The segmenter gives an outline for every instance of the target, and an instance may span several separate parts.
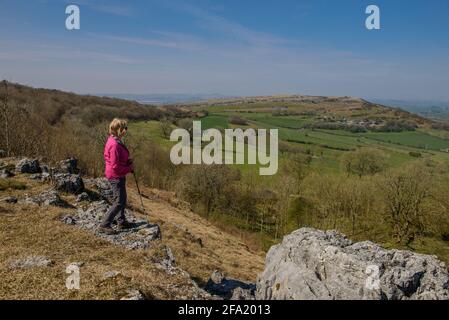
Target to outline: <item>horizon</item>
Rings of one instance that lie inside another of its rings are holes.
[[[449,100],[416,99],[412,100],[402,99],[394,99],[371,97],[345,96],[341,95],[328,96],[324,95],[312,95],[299,93],[276,93],[269,95],[258,95],[254,96],[248,95],[225,95],[218,93],[188,93],[184,92],[174,93],[124,93],[84,92],[77,92],[72,90],[68,90],[46,87],[33,86],[25,83],[11,82],[7,79],[0,79],[0,81],[7,81],[14,84],[28,86],[34,89],[53,90],[58,90],[64,92],[80,95],[87,95],[101,97],[114,98],[139,102],[137,103],[152,105],[160,105],[176,103],[192,103],[210,100],[220,100],[261,97],[298,96],[334,97],[341,98],[346,97],[365,100],[369,102],[410,111],[408,108],[425,108],[436,107],[449,108]],[[154,101],[145,100],[154,97]]]
[[[427,2],[422,0],[408,1],[406,7],[401,3],[383,0],[375,1],[381,11],[381,30],[367,30],[364,25],[366,17],[365,10],[371,1],[349,1],[342,3],[327,1],[284,1],[281,6],[276,1],[248,2],[203,0],[195,1],[136,1],[131,4],[123,1],[79,1],[51,0],[32,3],[20,1],[3,3],[0,17],[0,78],[35,87],[57,89],[82,94],[137,95],[220,95],[232,97],[295,94],[325,96],[351,96],[371,100],[375,99],[409,101],[449,102],[449,64],[449,34],[449,2],[442,0]],[[68,4],[77,4],[80,9],[81,23],[80,30],[67,31],[64,24],[67,17],[64,10]]]
[[[58,90],[79,95],[88,95],[100,97],[116,98],[125,100],[134,101],[142,104],[155,105],[162,105],[176,103],[192,103],[210,100],[220,100],[261,97],[292,96],[300,96],[333,97],[343,98],[346,97],[365,100],[369,102],[410,111],[408,108],[425,108],[436,107],[449,108],[449,100],[413,99],[415,100],[399,99],[394,99],[371,97],[345,96],[341,95],[328,96],[324,95],[311,95],[299,93],[276,93],[269,95],[259,95],[255,96],[247,95],[225,95],[218,93],[188,93],[184,92],[174,93],[126,93],[82,92],[46,87],[35,86],[23,83],[11,82],[7,79],[0,79],[0,81],[8,81],[15,84],[28,86],[34,89],[53,90]],[[152,98],[154,100],[145,100]]]

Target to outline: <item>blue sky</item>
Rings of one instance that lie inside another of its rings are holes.
[[[54,0],[0,0],[0,78],[35,86],[61,89],[82,93],[217,93],[229,95],[262,95],[292,93],[323,95],[345,95],[371,98],[449,101],[449,0],[339,0],[225,0],[172,1],[168,0],[127,1],[80,0],[76,1]],[[71,31],[65,29],[65,7],[69,4],[78,4],[81,11],[81,30]],[[381,12],[381,30],[370,31],[365,28],[365,8],[371,4],[379,5]]]

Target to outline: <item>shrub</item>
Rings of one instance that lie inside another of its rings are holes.
[[[382,153],[377,150],[371,149],[359,149],[344,156],[342,163],[345,171],[349,174],[355,174],[361,177],[367,175],[373,175],[377,173],[381,172],[385,169],[386,165],[386,156]]]
[[[442,207],[433,200],[432,175],[431,172],[423,166],[419,164],[409,166],[403,169],[387,173],[378,185],[379,189],[383,191],[383,195],[385,206],[385,212],[392,227],[393,235],[398,242],[405,241],[409,245],[417,236],[422,235],[431,230],[431,224],[436,221],[432,216]]]
[[[232,116],[234,117],[231,117],[229,122],[232,124],[237,125],[242,125],[244,126],[248,124],[246,119],[236,116]]]
[[[0,178],[0,191],[4,191],[9,189],[18,190],[22,190],[26,189],[26,185],[24,183],[16,181],[10,179],[6,179]]]
[[[418,127],[416,123],[410,121],[390,120],[385,124],[377,129],[373,129],[373,131],[382,132],[394,132],[411,131],[415,131]]]
[[[239,179],[239,172],[232,169],[224,165],[196,165],[191,168],[182,171],[179,182],[176,188],[180,196],[193,204],[197,209],[201,211],[207,216],[215,209],[220,202],[226,202],[226,195],[232,192],[232,182]]]
[[[162,135],[165,139],[169,139],[172,131],[172,124],[169,120],[165,119],[161,119],[163,120],[159,121],[159,127]]]
[[[409,154],[411,157],[420,158],[422,157],[422,154],[420,152],[410,151]]]

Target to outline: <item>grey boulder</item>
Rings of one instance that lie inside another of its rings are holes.
[[[55,187],[57,190],[65,192],[71,194],[79,194],[83,192],[84,190],[84,185],[83,180],[80,175],[75,174],[71,174],[65,173],[67,174],[55,174],[53,177],[55,183]]]
[[[103,199],[111,203],[113,202],[113,192],[110,184],[108,180],[104,178],[98,178],[93,180],[93,184],[94,184],[98,192]]]
[[[371,242],[353,243],[343,235],[334,231],[325,232],[309,228],[302,228],[285,237],[281,243],[272,247],[267,254],[266,259],[265,270],[258,276],[256,299],[275,299],[316,300],[320,299],[351,300],[406,300],[449,299],[449,274],[446,265],[433,256],[418,254],[409,251],[393,250],[386,250]]]
[[[121,300],[132,300],[137,301],[146,300],[146,298],[144,294],[139,290],[135,289],[127,289],[126,292],[125,296],[120,299]]]
[[[22,259],[18,259],[10,262],[9,267],[12,269],[25,269],[39,267],[48,267],[52,265],[53,261],[43,256],[29,256],[27,257]]]
[[[5,178],[3,179],[9,178],[14,176],[14,172],[13,174],[10,170],[6,169],[2,169],[1,171],[0,169],[0,178]]]
[[[67,207],[68,205],[65,201],[61,199],[57,191],[53,190],[47,190],[35,196],[30,196],[26,198],[25,198],[23,202],[27,204],[34,204],[46,206],[52,206]]]
[[[158,225],[149,223],[148,221],[136,218],[128,209],[125,214],[127,221],[134,225],[130,229],[122,230],[116,234],[111,235],[105,234],[99,231],[98,228],[104,216],[110,207],[107,202],[103,200],[89,203],[85,206],[80,207],[73,215],[62,216],[61,219],[64,223],[78,227],[82,229],[90,231],[99,237],[104,239],[112,243],[120,245],[129,249],[145,249],[150,247],[151,243],[155,240],[161,239],[161,231]]]
[[[17,198],[13,196],[8,196],[10,197],[7,197],[3,199],[2,200],[2,201],[7,203],[14,204],[18,202],[18,199]]]
[[[37,159],[31,159],[25,158],[21,160],[16,164],[16,171],[19,173],[31,173],[29,174],[41,173],[41,168]]]
[[[90,197],[88,193],[86,192],[82,192],[84,193],[79,194],[76,199],[76,202],[90,201]]]
[[[229,300],[254,300],[254,292],[256,288],[254,284],[247,283],[242,281],[233,279],[229,279],[224,276],[222,272],[215,270],[212,274],[205,287],[206,291],[211,294]]]
[[[77,163],[78,163],[77,159],[73,158],[71,158],[64,160],[60,161],[55,169],[55,172],[58,173],[79,174],[79,170],[77,167]]]
[[[49,173],[47,172],[42,172],[44,173],[39,173],[33,174],[29,176],[29,179],[34,180],[40,181],[42,182],[46,182],[51,180],[51,177]]]

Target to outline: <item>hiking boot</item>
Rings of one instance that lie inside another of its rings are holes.
[[[99,232],[109,235],[115,235],[117,232],[109,226],[110,227],[106,227],[100,226],[98,229]]]
[[[117,230],[124,230],[131,229],[136,226],[132,223],[127,222],[129,221],[123,221],[125,222],[121,222],[117,223]]]

